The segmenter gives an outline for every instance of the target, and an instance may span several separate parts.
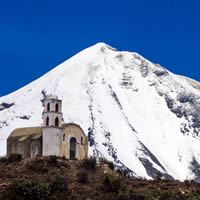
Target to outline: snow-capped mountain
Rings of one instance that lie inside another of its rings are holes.
[[[19,127],[37,126],[42,124],[42,100],[49,94],[56,94],[63,102],[64,122],[74,122],[80,125],[88,135],[90,144],[89,153],[98,156],[102,156],[131,172],[135,177],[144,177],[149,179],[155,176],[158,170],[166,176],[181,180],[190,179],[200,180],[200,83],[185,77],[179,76],[174,74],[157,64],[152,63],[136,53],[122,51],[118,51],[103,43],[99,43],[84,50],[52,70],[40,78],[15,92],[0,98],[0,152],[3,156],[6,152],[6,139],[12,130]]]

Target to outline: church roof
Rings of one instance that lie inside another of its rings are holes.
[[[13,130],[9,136],[9,138],[14,137],[21,137],[25,136],[38,135],[42,135],[42,133],[43,127],[41,126],[37,127],[30,127],[22,128],[18,128],[14,130]],[[64,129],[70,126],[74,126],[78,127],[85,136],[86,136],[86,135],[83,130],[78,124],[72,123],[65,123],[67,124],[63,124],[62,128]]]
[[[59,99],[57,95],[53,95],[51,94],[47,96],[46,100],[55,100],[62,101],[60,100]]]
[[[26,136],[35,135],[42,135],[42,127],[28,127],[26,128],[18,128],[11,132],[10,136],[9,137],[9,138],[12,137]]]
[[[70,126],[75,126],[79,128],[83,134],[87,137],[84,131],[83,130],[80,126],[80,125],[73,123],[65,123],[67,124],[63,124],[63,129],[64,129]]]

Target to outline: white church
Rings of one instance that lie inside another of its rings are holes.
[[[23,158],[54,155],[67,158],[68,159],[75,159],[79,160],[87,158],[88,150],[88,140],[82,128],[78,124],[72,123],[63,123],[62,104],[62,100],[58,99],[58,96],[50,95],[45,99],[44,104],[44,109],[42,114],[43,122],[43,126],[35,127],[18,128],[13,131],[10,135],[7,140],[7,155],[16,154],[21,154]]]

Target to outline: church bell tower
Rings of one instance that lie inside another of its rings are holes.
[[[62,101],[58,99],[58,97],[54,95],[49,95],[45,101],[44,102],[43,121],[43,156],[47,156],[52,155],[60,156],[60,145],[62,130],[62,111],[61,113],[62,107]]]

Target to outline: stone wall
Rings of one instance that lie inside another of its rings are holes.
[[[28,158],[30,157],[41,156],[42,152],[42,137],[40,136],[34,139],[35,135],[31,136],[12,137],[8,138],[7,143],[7,156],[9,156],[12,154],[21,154],[22,156],[22,158]]]

